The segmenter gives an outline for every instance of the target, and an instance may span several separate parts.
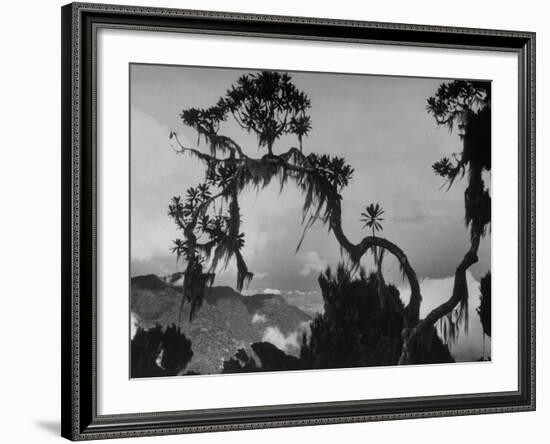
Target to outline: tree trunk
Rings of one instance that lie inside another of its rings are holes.
[[[340,200],[335,196],[331,201],[330,227],[341,246],[349,255],[353,263],[358,264],[363,254],[371,248],[382,248],[390,252],[399,262],[402,269],[408,280],[411,290],[411,299],[405,308],[404,319],[404,326],[402,334],[403,342],[402,352],[398,364],[404,364],[419,363],[417,353],[423,348],[418,345],[423,336],[430,334],[437,321],[452,311],[460,301],[467,297],[467,291],[466,272],[470,266],[478,261],[477,253],[479,246],[481,234],[476,224],[472,223],[471,236],[471,246],[456,269],[453,290],[450,298],[445,302],[431,311],[423,320],[419,320],[420,306],[422,299],[420,288],[416,274],[404,252],[395,244],[384,238],[372,236],[365,237],[359,244],[352,244],[342,230]]]

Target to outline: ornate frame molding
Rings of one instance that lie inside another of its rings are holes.
[[[326,424],[524,411],[535,409],[535,33],[525,32],[296,17],[78,3],[62,7],[62,436],[72,440],[79,440]],[[308,404],[139,414],[98,415],[95,365],[96,345],[96,247],[95,116],[95,51],[96,31],[100,27],[179,32],[199,32],[233,35],[307,39],[517,52],[519,59],[520,122],[519,139],[520,176],[519,191],[519,288],[520,296],[519,319],[519,390],[515,392]]]

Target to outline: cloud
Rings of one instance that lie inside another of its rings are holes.
[[[282,291],[278,289],[266,288],[261,292],[264,294],[273,294],[278,295],[282,294]]]
[[[255,313],[252,319],[252,323],[265,323],[267,320],[265,315],[260,313],[261,312],[256,312],[258,313]]]
[[[281,350],[292,355],[298,356],[300,351],[300,343],[302,336],[305,333],[309,338],[310,332],[310,321],[305,321],[300,323],[297,330],[286,335],[277,327],[273,326],[267,327],[263,334],[262,341],[271,343]]]
[[[315,295],[319,293],[319,291],[315,290],[308,291],[304,291],[296,289],[292,290],[290,290],[285,292],[285,294],[291,295],[304,296],[311,295]]]
[[[301,259],[304,261],[303,268],[299,273],[303,276],[308,276],[312,272],[321,272],[325,270],[327,266],[327,261],[323,260],[319,257],[318,253],[314,251],[310,251],[302,255]]]
[[[173,245],[173,240],[179,236],[174,223],[167,215],[167,209],[171,197],[182,192],[178,179],[181,175],[182,157],[178,158],[170,147],[169,140],[169,127],[160,124],[148,114],[133,107],[131,113],[131,136],[132,140],[131,155],[131,213],[131,261],[150,261],[158,256],[166,257],[171,255],[170,249]],[[198,181],[200,177],[199,171],[193,171],[189,174],[194,181]],[[187,143],[187,139],[182,139],[182,143]]]
[[[243,220],[242,227],[244,234],[245,232],[246,240],[245,245],[242,251],[243,256],[247,258],[249,261],[254,259],[263,254],[264,250],[270,239],[270,232],[260,230],[255,220],[253,219],[254,213],[249,211],[245,208],[241,208],[242,214],[246,214],[247,218]],[[244,200],[248,197],[243,193],[240,199]]]
[[[295,349],[299,347],[298,340],[298,331],[293,332],[286,336],[278,329],[280,328],[269,326],[265,331],[262,338],[262,341],[271,343],[281,350],[287,352],[288,352],[291,347]]]
[[[450,344],[450,349],[453,356],[457,361],[469,361],[478,359],[484,354],[483,336],[483,332],[480,320],[476,310],[479,305],[479,283],[473,276],[468,270],[467,275],[467,281],[469,300],[468,313],[469,317],[468,334],[462,329],[456,344]],[[421,318],[425,316],[433,309],[449,298],[451,294],[454,282],[454,276],[439,279],[425,278],[420,281],[422,296],[421,310],[420,314]],[[398,289],[405,304],[410,298],[410,290],[406,284]],[[490,338],[485,337],[485,356],[490,356]]]
[[[130,328],[131,332],[131,338],[132,340],[137,332],[137,330],[139,325],[138,320],[135,314],[132,311],[131,316],[131,324]]]
[[[415,206],[397,214],[392,217],[392,221],[398,222],[409,223],[419,223],[427,219],[428,215],[426,211],[421,209],[419,205],[415,205]],[[432,211],[431,217],[434,218],[434,211]]]
[[[297,307],[308,314],[314,316],[319,313],[324,313],[324,301],[319,291],[312,291],[292,290],[285,293],[285,299],[288,303]]]
[[[264,272],[255,272],[254,274],[254,278],[256,279],[260,279],[265,277],[268,276],[268,273]]]

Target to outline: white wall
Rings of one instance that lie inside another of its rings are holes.
[[[59,148],[60,106],[60,6],[64,3],[57,0],[13,1],[2,4],[0,89],[1,137],[0,177],[1,209],[0,251],[1,255],[0,320],[2,355],[10,357],[0,365],[0,434],[3,442],[44,443],[59,440],[60,306],[60,202],[60,152]],[[125,1],[119,3],[289,15],[303,15],[399,22],[537,31],[538,217],[538,411],[531,413],[464,417],[225,433],[141,439],[135,442],[212,443],[216,442],[267,443],[316,441],[321,442],[374,442],[423,441],[427,443],[501,442],[545,442],[546,421],[550,420],[550,393],[544,379],[546,357],[542,355],[550,329],[542,323],[550,305],[543,300],[548,286],[546,267],[543,256],[549,252],[550,244],[542,229],[549,216],[550,205],[542,197],[550,191],[549,180],[543,177],[543,168],[550,168],[548,155],[544,154],[545,118],[550,99],[542,74],[548,59],[550,14],[544,10],[545,1],[495,1],[463,0],[459,2],[393,0],[370,2],[343,0],[329,2],[285,0],[262,2],[251,0]]]

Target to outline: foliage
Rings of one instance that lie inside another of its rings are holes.
[[[202,304],[204,292],[207,286],[213,283],[215,275],[212,271],[207,270],[205,264],[207,260],[211,260],[210,270],[214,270],[221,259],[227,263],[233,255],[240,255],[240,251],[244,246],[244,234],[239,231],[241,221],[236,198],[231,201],[227,210],[216,214],[207,214],[206,210],[212,198],[208,184],[201,184],[194,188],[188,188],[184,202],[180,197],[173,197],[167,214],[175,220],[176,224],[184,233],[185,239],[175,239],[172,251],[176,254],[178,259],[183,258],[187,264],[184,280],[184,295],[191,304],[190,316],[192,319],[196,311]],[[241,266],[238,270],[238,290],[242,289],[245,281],[251,279],[252,275],[246,268]],[[199,241],[204,238],[208,239],[204,242]]]
[[[311,120],[307,112],[311,106],[309,98],[292,83],[290,75],[271,71],[264,71],[257,74],[242,75],[227,91],[225,95],[219,99],[216,105],[206,109],[191,108],[182,111],[181,118],[185,124],[196,129],[200,136],[213,140],[211,136],[217,134],[220,124],[227,120],[228,115],[232,115],[238,125],[249,133],[255,133],[258,139],[259,147],[267,147],[270,155],[275,141],[284,135],[292,134],[297,136],[301,144],[302,137],[307,135],[311,127]],[[223,143],[218,147],[224,149]]]
[[[491,87],[489,82],[465,81],[455,81],[441,84],[435,95],[427,100],[427,111],[433,115],[438,125],[444,125],[451,130],[456,126],[459,131],[459,136],[463,142],[463,149],[461,153],[453,153],[452,158],[444,157],[433,165],[433,169],[436,174],[446,179],[450,188],[457,177],[463,178],[468,171],[468,186],[465,193],[465,225],[470,226],[472,235],[485,234],[485,228],[490,222],[490,195],[482,180],[482,171],[491,171]]]
[[[308,96],[293,85],[290,75],[266,71],[242,76],[213,107],[204,109],[192,108],[181,111],[182,123],[197,130],[199,142],[204,139],[210,146],[209,153],[183,146],[175,132],[170,132],[170,138],[175,141],[177,152],[190,154],[204,163],[206,167],[205,182],[188,189],[184,198],[175,195],[170,203],[168,213],[182,233],[184,238],[175,239],[172,251],[186,263],[184,278],[182,305],[186,302],[191,304],[190,319],[201,306],[206,288],[213,283],[217,267],[221,262],[225,268],[231,259],[235,259],[237,266],[237,290],[241,291],[253,277],[241,253],[245,243],[245,235],[240,229],[242,221],[238,199],[241,192],[247,188],[259,190],[270,184],[273,179],[278,179],[281,189],[291,179],[304,194],[303,216],[304,232],[298,244],[298,250],[307,231],[317,220],[327,223],[341,200],[340,191],[352,180],[354,169],[341,157],[311,153],[307,155],[303,153],[302,139],[312,128],[307,112],[311,105]],[[269,153],[259,158],[252,158],[232,139],[219,133],[223,125],[231,117],[243,130],[257,134],[259,149],[267,148]],[[281,154],[273,154],[274,143],[283,136],[293,135],[297,137],[300,148],[293,147]]]
[[[491,273],[489,270],[485,275],[480,282],[480,304],[476,311],[480,318],[484,334],[491,337]]]
[[[340,264],[334,273],[329,267],[319,278],[325,309],[323,314],[318,316],[312,321],[310,335],[304,335],[302,342],[301,357],[305,368],[335,368],[382,365],[392,365],[397,363],[400,356],[403,340],[401,335],[404,323],[404,308],[397,289],[391,285],[387,286],[386,306],[382,309],[378,295],[377,274],[366,275],[364,270],[360,270],[358,277],[353,277],[349,269]],[[424,354],[425,362],[450,362],[451,358],[446,347],[438,347]],[[436,334],[433,341],[440,341]]]
[[[372,204],[366,207],[365,212],[361,213],[361,217],[360,221],[364,223],[364,228],[371,228],[374,236],[375,231],[380,231],[383,229],[380,222],[384,220],[381,216],[384,214],[384,211],[380,205],[377,202],[376,205]]]
[[[462,178],[467,174],[468,183],[464,193],[465,223],[470,229],[471,240],[476,252],[480,237],[484,236],[491,221],[491,202],[490,191],[486,187],[482,176],[484,171],[491,171],[491,86],[489,82],[459,80],[441,84],[435,95],[427,100],[427,111],[434,116],[438,125],[446,126],[450,131],[457,126],[463,145],[462,153],[452,153],[452,159],[445,157],[432,165],[435,174],[445,179],[449,189],[457,178]],[[468,328],[468,294],[466,286],[458,305],[444,317],[440,319],[440,327],[446,341],[453,342],[457,340],[460,327]]]
[[[429,112],[433,114],[436,120],[439,125],[444,125],[451,129],[456,125],[460,126],[464,124],[464,114],[471,112],[475,113],[487,107],[490,102],[490,83],[481,81],[470,81],[459,80],[446,83],[442,83],[439,87],[435,95],[431,97],[427,100],[427,108]]]
[[[272,344],[265,342],[251,344],[251,352],[241,349],[231,358],[224,362],[222,373],[235,373],[288,370],[361,367],[397,364],[401,354],[403,344],[404,306],[400,299],[398,290],[392,285],[386,287],[388,294],[386,306],[382,308],[378,295],[378,275],[373,273],[368,276],[362,268],[356,275],[340,263],[334,273],[329,266],[319,277],[324,303],[324,313],[316,316],[310,324],[310,331],[303,334],[299,359],[288,355]],[[421,338],[417,338],[410,346],[414,351],[414,360],[409,364],[437,363],[454,362],[448,348],[438,336],[436,330],[432,326]]]
[[[231,87],[227,92],[226,97],[219,102],[219,106],[227,108],[233,115],[241,127],[247,131],[256,133],[260,147],[266,146],[271,154],[273,143],[283,135],[288,134],[295,134],[300,138],[307,134],[311,127],[310,118],[305,112],[310,108],[310,101],[306,94],[297,89],[291,81],[290,75],[267,71],[257,74],[245,75],[238,79],[237,84]]]
[[[187,339],[180,329],[174,325],[167,327],[164,331],[159,324],[153,328],[146,330],[140,327],[137,331],[131,342],[131,377],[136,378],[166,376],[173,376],[179,374],[186,366],[192,357],[191,341]]]

